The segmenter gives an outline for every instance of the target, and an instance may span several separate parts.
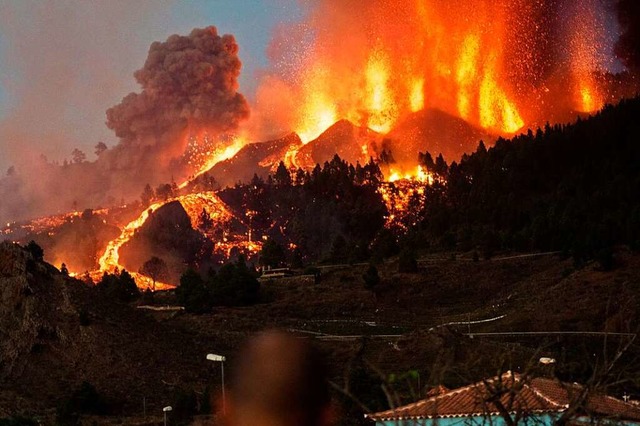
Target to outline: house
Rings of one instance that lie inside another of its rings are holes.
[[[366,414],[365,417],[379,426],[413,426],[417,425],[436,426],[488,425],[497,426],[532,425],[549,426],[566,419],[572,423],[640,425],[640,406],[602,394],[596,393],[581,385],[564,383],[554,379],[544,378],[530,378],[516,373],[508,372],[501,376],[484,380],[468,386],[452,390],[447,390],[417,402],[390,410],[376,413]]]

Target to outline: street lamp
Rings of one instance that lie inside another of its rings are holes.
[[[215,354],[207,354],[206,359],[215,362],[220,362],[221,364],[221,370],[222,390],[223,410],[223,414],[226,414],[225,388],[224,385],[224,363],[226,359],[224,356]]]
[[[164,426],[168,425],[167,424],[167,412],[173,411],[171,406],[167,406],[163,408],[164,420]]]

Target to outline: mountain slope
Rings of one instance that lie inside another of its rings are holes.
[[[285,155],[289,150],[299,148],[302,144],[302,142],[297,134],[292,133],[282,138],[269,141],[252,143],[245,146],[232,158],[218,163],[211,168],[208,173],[214,176],[217,182],[224,186],[230,186],[240,181],[247,182],[256,174],[262,177],[266,177],[270,173],[274,171],[280,161],[285,160]]]
[[[17,413],[23,410],[38,411],[54,406],[69,395],[83,381],[89,381],[115,407],[131,411],[131,404],[145,396],[150,409],[160,410],[163,404],[171,400],[176,390],[175,384],[204,387],[208,379],[201,373],[208,367],[202,360],[212,341],[195,341],[188,330],[178,330],[159,324],[141,311],[124,304],[105,299],[97,290],[62,274],[49,264],[36,260],[27,250],[8,242],[2,242],[0,248],[0,417]]]
[[[369,156],[376,157],[376,149],[382,138],[382,136],[374,131],[365,127],[359,127],[355,125],[347,120],[340,120],[327,129],[317,138],[303,146],[299,151],[298,158],[305,166],[312,167],[316,164],[321,164],[332,159],[336,154],[342,159],[350,163],[355,165],[358,161],[362,164],[369,160]]]
[[[487,142],[493,141],[496,137],[483,130],[475,127],[464,120],[435,109],[426,109],[411,114],[394,127],[385,137],[389,142],[387,149],[391,149],[394,159],[400,163],[410,162],[416,164],[418,152],[429,151],[434,158],[441,152],[448,162],[458,161],[463,154],[474,152],[480,140]]]

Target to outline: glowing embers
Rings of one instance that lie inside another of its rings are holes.
[[[425,105],[424,92],[424,78],[415,78],[410,86],[410,97],[409,99],[411,112],[415,112],[419,111],[423,109]]]
[[[190,178],[179,185],[180,189],[186,187],[190,181],[209,170],[219,162],[233,157],[247,142],[245,137],[234,135],[224,137],[212,138],[205,132],[200,135],[194,135],[189,137],[187,148],[185,155],[189,164],[193,167],[194,173]]]
[[[418,165],[415,169],[407,171],[403,171],[399,169],[394,167],[390,167],[386,177],[387,181],[392,183],[401,180],[413,181],[423,183],[432,184],[434,180],[433,174],[428,171],[427,169],[422,166]]]
[[[493,59],[490,63],[485,72],[480,88],[479,111],[480,125],[484,128],[509,133],[515,133],[525,125],[515,106],[508,98],[504,91],[500,88],[495,78],[493,67]]]
[[[321,0],[309,8],[309,19],[303,25],[314,37],[304,39],[304,54],[280,76],[270,74],[268,84],[279,77],[287,93],[282,95],[295,101],[285,103],[276,95],[272,104],[263,101],[259,107],[276,112],[278,125],[290,127],[300,134],[305,142],[313,139],[337,120],[342,119],[386,133],[412,112],[428,109],[438,110],[461,118],[493,135],[510,136],[528,125],[572,117],[576,110],[589,111],[601,108],[603,100],[611,100],[607,82],[592,77],[611,68],[603,66],[600,54],[611,55],[602,42],[602,24],[607,18],[599,0],[556,2],[512,0],[471,0],[458,2],[430,0],[372,0],[364,3]],[[303,41],[292,37],[284,50],[283,57]]]
[[[402,178],[394,182],[390,182],[382,183],[378,189],[378,191],[381,195],[389,213],[385,226],[388,228],[399,228],[406,231],[417,223],[421,211],[424,207],[424,193],[425,183],[414,179],[406,179]]]
[[[317,67],[311,72],[304,85],[305,99],[296,127],[296,132],[305,144],[316,138],[325,130],[338,120],[338,111],[333,97],[329,94],[328,89],[330,85],[327,74],[322,67]]]
[[[571,30],[570,49],[571,72],[574,85],[574,108],[580,112],[593,112],[603,108],[604,100],[599,88],[595,75],[596,70],[603,68],[606,61],[601,53],[600,42],[605,31],[602,25],[592,11],[573,16],[569,26]],[[585,3],[592,3],[592,0],[585,0]]]
[[[376,49],[371,55],[367,64],[365,75],[366,77],[366,91],[367,99],[366,122],[368,127],[380,133],[385,133],[389,131],[398,118],[399,112],[394,100],[394,95],[389,86],[390,82],[390,68],[388,60],[386,56],[382,50]]]

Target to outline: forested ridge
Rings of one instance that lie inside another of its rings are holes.
[[[413,231],[412,241],[419,246],[432,246],[466,249],[480,247],[488,253],[494,250],[564,250],[579,261],[599,254],[617,244],[627,244],[636,249],[640,242],[640,162],[640,97],[604,109],[593,117],[568,125],[548,126],[508,140],[500,139],[488,151],[482,142],[474,154],[463,157],[459,164],[453,162],[446,171],[446,183],[437,183],[427,188],[421,222]]]
[[[481,140],[476,151],[448,165],[438,153],[419,153],[419,162],[435,175],[431,184],[424,184],[423,195],[415,193],[403,226],[384,228],[385,218],[389,215],[377,190],[382,179],[378,165],[372,161],[364,166],[352,166],[337,157],[310,172],[289,172],[282,163],[276,173],[265,181],[256,176],[249,184],[241,184],[221,192],[222,198],[239,211],[249,211],[256,235],[264,234],[284,245],[293,243],[304,257],[313,261],[361,260],[390,256],[405,248],[414,251],[475,251],[487,257],[498,251],[564,251],[579,263],[596,257],[608,262],[614,246],[622,244],[635,248],[640,247],[640,123],[640,97],[605,108],[593,117],[579,118],[575,123],[532,130],[508,140],[501,138],[489,150]]]

